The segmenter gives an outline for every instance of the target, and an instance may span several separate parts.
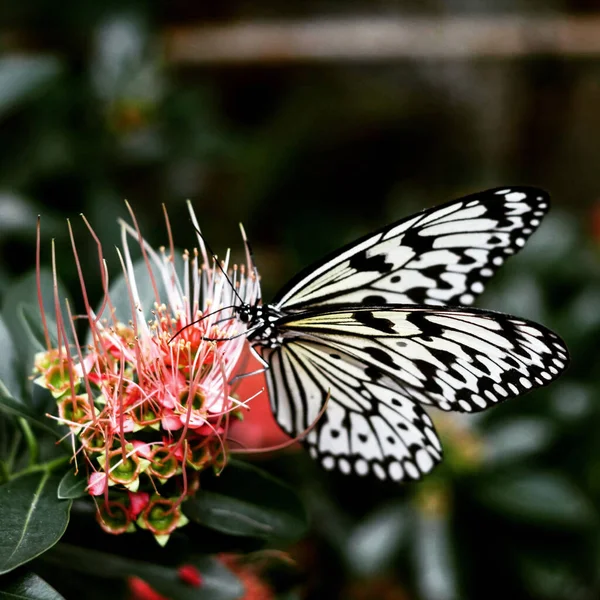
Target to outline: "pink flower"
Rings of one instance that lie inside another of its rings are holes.
[[[150,499],[150,494],[143,492],[132,493],[128,491],[130,511],[130,516],[132,519],[136,519],[142,510],[146,508],[149,503]]]
[[[181,526],[185,519],[175,518],[170,529],[161,532],[150,516],[160,513],[165,502],[177,508],[182,499],[155,498],[148,509],[150,494],[154,497],[167,480],[175,479],[183,497],[194,492],[188,482],[196,481],[194,473],[209,467],[221,469],[226,461],[230,417],[246,404],[229,386],[246,347],[246,324],[236,317],[235,306],[255,303],[261,294],[253,265],[229,268],[229,253],[219,267],[206,251],[201,235],[197,236],[199,251],[176,253],[169,222],[166,217],[169,245],[156,251],[143,239],[133,212],[129,208],[132,224],[121,222],[122,244],[119,254],[122,266],[121,281],[111,289],[102,246],[87,220],[83,219],[97,245],[99,270],[105,293],[99,310],[94,310],[89,301],[73,233],[69,226],[75,262],[79,275],[85,315],[72,315],[69,305],[62,309],[56,285],[54,291],[57,346],[53,346],[39,290],[47,350],[35,357],[36,383],[51,391],[59,407],[58,421],[68,425],[88,468],[88,492],[95,497],[104,494],[104,503],[99,506],[99,523],[113,533],[133,530],[133,519],[152,530],[162,544],[172,529]],[[75,321],[83,317],[87,321],[88,335],[85,343],[77,339]],[[130,245],[136,245],[143,259],[134,264]],[[196,218],[190,206],[190,215],[197,230]],[[38,274],[40,246],[38,229]],[[123,311],[123,300],[129,308]]]
[[[88,479],[88,491],[90,495],[97,496],[103,494],[106,486],[107,475],[103,472],[92,472]]]

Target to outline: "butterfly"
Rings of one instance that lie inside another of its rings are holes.
[[[419,479],[442,460],[442,448],[426,406],[448,411],[477,412],[552,382],[565,370],[569,361],[568,350],[558,335],[536,323],[506,314],[469,307],[504,261],[522,248],[549,209],[548,193],[532,187],[495,188],[422,211],[385,227],[350,244],[305,269],[284,286],[271,303],[238,306],[237,315],[247,326],[247,338],[265,366],[271,407],[279,426],[293,438],[309,430],[303,440],[313,457],[326,469],[399,481]]]

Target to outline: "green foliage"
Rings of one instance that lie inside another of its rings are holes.
[[[189,517],[202,525],[230,535],[277,539],[290,541],[298,539],[306,532],[307,518],[302,505],[294,492],[290,488],[268,474],[253,466],[239,462],[232,462],[207,490],[200,490],[194,498],[186,502],[186,511]]]
[[[0,599],[5,600],[60,600],[63,598],[60,594],[41,578],[34,573],[30,572],[18,572],[0,579]]]
[[[71,501],[58,499],[57,490],[60,479],[49,470],[41,470],[14,478],[0,487],[0,505],[2,509],[1,521],[3,534],[3,541],[0,550],[0,574],[6,573],[30,561],[56,544],[63,535],[68,523]]]

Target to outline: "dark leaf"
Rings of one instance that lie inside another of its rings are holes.
[[[133,560],[110,554],[64,544],[59,544],[50,552],[43,556],[45,561],[61,566],[68,564],[70,569],[108,579],[125,579],[132,576],[139,577],[148,583],[158,592],[167,596],[172,600],[234,600],[244,595],[244,590],[238,579],[217,560],[206,556],[193,556],[185,563],[195,566],[202,576],[202,584],[198,587],[190,586],[181,580],[175,568],[159,564]]]
[[[401,546],[406,541],[407,527],[407,512],[405,507],[401,505],[388,505],[380,508],[370,515],[352,530],[348,538],[345,550],[346,558],[353,573],[360,576],[373,576],[389,568]]]
[[[24,374],[29,375],[33,362],[34,354],[45,347],[43,334],[39,331],[43,331],[40,311],[38,300],[36,274],[33,272],[26,275],[8,288],[2,304],[2,314],[6,325],[13,339]],[[54,286],[52,273],[43,268],[40,274],[40,284],[43,300],[44,311],[48,321],[49,334],[52,340],[56,341],[56,311],[54,303]],[[64,287],[58,282],[58,297],[62,307],[63,319],[66,319],[65,300],[68,296]],[[70,343],[73,341],[72,330],[67,322],[65,326],[67,337]],[[24,310],[24,305],[29,308]]]
[[[441,600],[456,600],[464,596],[458,592],[457,574],[455,566],[454,554],[449,523],[444,515],[429,514],[423,511],[419,511],[414,519],[415,531],[414,535],[415,543],[415,562],[418,586],[423,598],[435,598]]]
[[[7,395],[11,394],[16,397],[19,397],[21,393],[21,386],[19,382],[14,345],[8,329],[5,324],[3,319],[0,318],[0,348],[2,348],[2,357],[0,361],[0,391]]]
[[[0,578],[0,600],[60,600],[64,598],[58,592],[39,576],[32,572],[24,573],[19,572]]]
[[[8,56],[0,60],[0,115],[27,99],[43,87],[60,72],[60,64],[56,58],[47,56]]]
[[[588,501],[576,487],[559,474],[538,472],[536,473],[516,473],[493,479],[481,486],[478,491],[479,498],[487,504],[497,510],[527,521],[543,524],[563,526],[585,526],[596,521],[596,514]]]
[[[307,529],[307,519],[303,505],[291,488],[258,468],[242,462],[231,462],[217,479],[185,504],[185,511],[191,519],[203,525],[231,535],[247,536],[265,538],[299,539]]]
[[[34,412],[32,408],[18,401],[12,397],[0,393],[0,410],[8,414],[26,419],[30,423],[36,427],[41,429],[59,438],[60,435],[58,430],[51,420],[43,416],[39,416]]]
[[[80,474],[82,473],[76,475],[73,470],[68,470],[60,481],[58,489],[58,499],[75,499],[87,495],[86,489],[87,485],[87,481],[85,477]]]
[[[0,543],[0,574],[8,572],[40,555],[55,544],[62,536],[68,523],[71,501],[58,499],[57,492],[60,476],[46,471],[40,471],[15,478],[0,487],[0,529],[2,536]]]

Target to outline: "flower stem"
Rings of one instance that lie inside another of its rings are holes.
[[[14,435],[12,439],[10,450],[6,462],[6,467],[9,473],[13,470],[14,463],[20,443],[22,440],[22,434],[19,430],[15,430]]]
[[[19,424],[23,432],[28,449],[29,453],[29,457],[28,466],[29,468],[33,467],[36,463],[39,457],[39,447],[37,441],[29,424],[24,418],[19,418]]]
[[[0,461],[0,484],[7,483],[10,479],[10,472],[5,461]]]
[[[53,460],[43,463],[31,465],[24,469],[12,475],[12,478],[24,475],[41,471],[46,471],[50,472],[59,467],[68,463],[71,457],[68,456],[62,456]]]

